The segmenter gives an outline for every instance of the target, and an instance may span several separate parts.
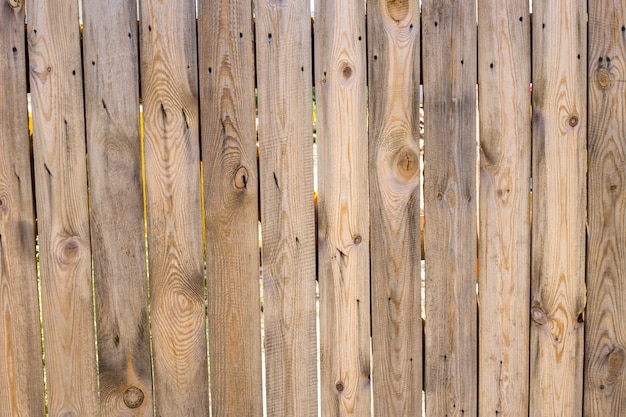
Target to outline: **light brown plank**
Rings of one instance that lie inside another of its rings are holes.
[[[42,416],[44,412],[43,386],[35,252],[35,222],[28,126],[25,36],[24,29],[24,3],[12,1],[0,8],[0,262],[0,417],[25,416]]]
[[[587,295],[585,355],[584,414],[590,416],[617,416],[626,414],[626,387],[624,378],[626,353],[626,234],[626,108],[624,104],[626,72],[626,5],[623,1],[595,0],[589,2],[588,110],[589,118],[588,231],[587,276]]]
[[[146,272],[141,164],[141,148],[139,127],[138,38],[136,19],[136,2],[125,0],[104,3],[92,0],[83,0],[83,45],[87,139],[89,159],[91,233],[97,313],[100,402],[102,416],[153,416],[149,328],[147,309]]]
[[[317,0],[315,6],[315,77],[317,112],[318,156],[318,268],[320,291],[321,407],[322,415],[337,416],[369,416],[371,412],[370,361],[369,243],[368,164],[366,93],[366,54],[364,4],[359,0]]]
[[[531,318],[530,416],[582,416],[583,352],[583,313],[585,306],[586,136],[586,1],[579,0],[567,2],[533,1],[532,49],[533,53],[533,132],[532,169],[533,173]]]
[[[396,416],[420,416],[422,411],[422,349],[420,233],[420,168],[419,119],[420,59],[420,17],[419,0],[399,1],[376,0],[367,2],[369,85],[369,153],[372,311],[373,387],[375,415]]]
[[[258,183],[256,151],[253,36],[251,2],[239,0],[203,0],[199,5],[199,45],[202,122],[202,147],[204,170],[207,281],[208,295],[212,415],[221,417],[240,416],[261,416],[263,412],[260,319],[260,290],[258,228]]]
[[[28,5],[28,33],[33,120],[35,181],[40,257],[41,282],[49,413],[54,416],[95,416],[98,410],[91,269],[91,254],[89,228],[82,70],[78,5],[75,1],[65,0],[47,1],[35,0]]]
[[[141,0],[141,80],[144,117],[146,190],[150,289],[150,309],[153,340],[154,392],[156,399],[156,414],[160,416],[207,416],[209,411],[205,315],[206,308],[203,269],[203,249],[200,174],[199,126],[195,2],[163,2],[155,0]]]
[[[256,49],[258,97],[261,205],[263,240],[263,278],[267,414],[271,416],[316,416],[318,411],[317,378],[316,293],[316,270],[312,135],[312,56],[309,0],[295,0],[277,3],[272,0],[258,0],[256,12]]]
[[[478,46],[479,104],[480,120],[480,201],[479,282],[479,416],[528,416],[529,372],[530,226],[531,111],[530,106],[530,20],[528,0],[478,0]]]
[[[426,285],[425,372],[426,416],[475,416],[477,412],[477,380],[476,231],[476,17],[476,1],[459,1],[423,1],[422,11],[423,59],[425,139],[424,148],[425,250]]]

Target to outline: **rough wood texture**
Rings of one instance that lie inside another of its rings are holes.
[[[533,176],[531,318],[530,416],[582,416],[583,352],[585,293],[586,150],[586,1],[579,0],[567,2],[538,1],[533,3],[533,97],[533,139],[532,164]]]
[[[35,184],[37,203],[37,219],[39,240],[42,299],[49,412],[53,416],[96,416],[98,409],[92,291],[90,239],[89,231],[83,88],[78,5],[75,1],[65,0],[44,1],[34,0],[28,6],[28,34],[33,120]]]
[[[317,108],[318,157],[318,269],[320,289],[321,409],[323,415],[342,416],[369,416],[371,412],[370,363],[369,238],[367,118],[366,107],[366,64],[364,3],[359,0],[317,0],[315,6],[315,77]]]
[[[626,296],[626,108],[624,104],[626,72],[626,5],[623,1],[609,0],[595,0],[589,2],[589,55],[588,59],[589,117],[589,157],[588,256],[587,269],[588,303],[586,312],[585,383],[584,414],[590,416],[618,416],[626,414],[625,362],[626,358]]]
[[[153,0],[141,0],[141,68],[145,142],[145,157],[151,315],[153,337],[154,389],[157,416],[206,416],[209,412],[205,316],[206,312],[203,266],[203,249],[201,204],[199,130],[195,3],[186,1],[178,3]]]
[[[277,3],[272,0],[258,0],[256,12],[257,66],[261,203],[263,231],[263,277],[267,402],[268,416],[316,416],[318,411],[317,378],[316,293],[316,267],[312,139],[311,117],[312,113],[312,56],[309,0],[295,0]]]
[[[425,367],[426,415],[431,416],[475,416],[477,412],[477,385],[476,258],[476,47],[476,4],[473,0],[458,2],[450,0],[440,1],[423,1],[423,61],[425,132],[424,165],[426,294]]]
[[[141,165],[141,148],[139,126],[137,17],[136,2],[125,0],[107,2],[83,0],[83,51],[85,86],[85,96],[91,215],[91,235],[97,312],[100,406],[102,416],[153,416],[149,328],[147,309],[146,273]]]
[[[370,192],[372,316],[373,373],[375,377],[373,387],[375,415],[396,416],[420,416],[422,409],[422,322],[421,318],[420,203],[419,87],[420,81],[420,17],[419,0],[396,1],[378,0],[368,2],[369,116],[369,166]]]
[[[35,223],[28,127],[25,36],[24,31],[24,7],[22,2],[12,1],[0,7],[0,210],[0,417],[27,416],[44,416],[43,386],[35,253]]]
[[[204,169],[207,282],[209,298],[209,337],[210,343],[212,415],[220,417],[241,416],[261,416],[263,412],[261,353],[258,224],[258,187],[256,149],[253,39],[251,5],[249,1],[237,0],[203,0],[199,5],[199,45],[202,119],[202,146]]]
[[[479,298],[480,311],[479,330],[479,416],[528,417],[529,369],[529,308],[528,301],[530,294],[530,216],[531,115],[530,104],[530,21],[528,0],[479,0],[478,55],[480,129],[480,187]]]

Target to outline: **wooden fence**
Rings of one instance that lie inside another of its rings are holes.
[[[0,6],[0,417],[17,416],[270,416],[626,416],[626,2],[618,0],[535,0],[530,11],[527,0],[422,0],[337,0],[316,0],[313,37],[309,0],[256,0],[254,16],[250,1],[232,0],[82,0],[82,27],[76,0],[5,0]],[[312,78],[315,86],[318,198],[315,206],[312,122]],[[423,195],[420,191],[420,82],[423,86],[424,124]],[[422,298],[420,199],[424,207],[425,290]],[[28,92],[32,103],[32,142],[29,138]],[[263,245],[259,252],[259,218]]]

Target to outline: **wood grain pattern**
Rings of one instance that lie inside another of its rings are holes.
[[[530,227],[531,114],[529,89],[530,81],[530,20],[528,0],[479,0],[478,43],[479,106],[480,118],[480,173],[479,292],[479,416],[528,416],[529,368]]]
[[[371,257],[373,373],[374,414],[389,416],[420,416],[422,411],[422,349],[420,233],[420,146],[419,142],[420,18],[419,1],[378,1],[368,1],[369,129],[369,154]]]
[[[256,10],[257,68],[261,205],[263,232],[263,278],[267,414],[271,416],[316,416],[318,411],[317,378],[316,290],[316,271],[312,129],[311,125],[312,105],[312,59],[310,13],[310,2],[306,0],[279,2],[272,0],[258,0]]]
[[[475,416],[477,412],[477,382],[476,224],[476,1],[428,1],[423,2],[422,10],[423,60],[425,134],[424,153],[425,244],[426,292],[425,367],[426,414],[430,416]]]
[[[533,137],[532,166],[533,174],[531,318],[530,416],[582,416],[583,352],[585,293],[586,154],[586,9],[584,1],[559,2],[540,1],[533,3],[533,97]]]
[[[43,380],[39,324],[39,312],[36,275],[35,244],[35,222],[28,124],[25,37],[24,28],[24,7],[22,2],[9,2],[0,8],[0,203],[0,417],[25,416],[44,416]]]
[[[321,405],[322,415],[341,416],[367,416],[371,415],[370,352],[368,159],[366,97],[366,59],[364,5],[361,0],[317,0],[315,6],[315,77],[317,112],[318,156],[318,273],[320,289],[320,329]]]
[[[141,12],[141,69],[144,118],[146,189],[152,334],[153,338],[154,392],[157,416],[205,416],[209,414],[208,393],[208,376],[205,321],[206,313],[203,260],[202,214],[201,203],[198,95],[195,2],[163,2],[155,0],[141,0],[140,4]]]
[[[53,416],[97,416],[98,402],[92,290],[90,237],[89,230],[83,89],[78,6],[76,2],[68,0],[43,1],[35,0],[28,5],[28,36],[33,117],[34,156],[42,297],[49,413]]]
[[[619,1],[595,0],[589,2],[588,112],[589,116],[588,231],[587,292],[585,355],[584,416],[616,416],[626,414],[626,387],[625,383],[626,337],[626,238],[626,111],[623,99],[626,93],[626,3]]]
[[[138,38],[136,19],[136,2],[125,0],[105,3],[91,0],[83,0],[83,49],[87,138],[89,161],[91,233],[97,313],[100,404],[101,416],[153,416],[153,411],[149,327],[147,309],[146,269],[141,164],[141,148],[139,127]]]
[[[202,146],[204,170],[207,282],[209,298],[209,325],[212,415],[221,417],[240,416],[261,416],[263,411],[260,318],[260,289],[258,231],[258,183],[256,151],[253,37],[251,2],[238,0],[203,0],[199,5],[199,45],[202,121]]]

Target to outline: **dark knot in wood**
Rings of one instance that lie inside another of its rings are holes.
[[[131,386],[124,392],[123,396],[124,404],[129,408],[133,409],[138,407],[142,405],[144,398],[144,394],[142,390],[134,386]]]

